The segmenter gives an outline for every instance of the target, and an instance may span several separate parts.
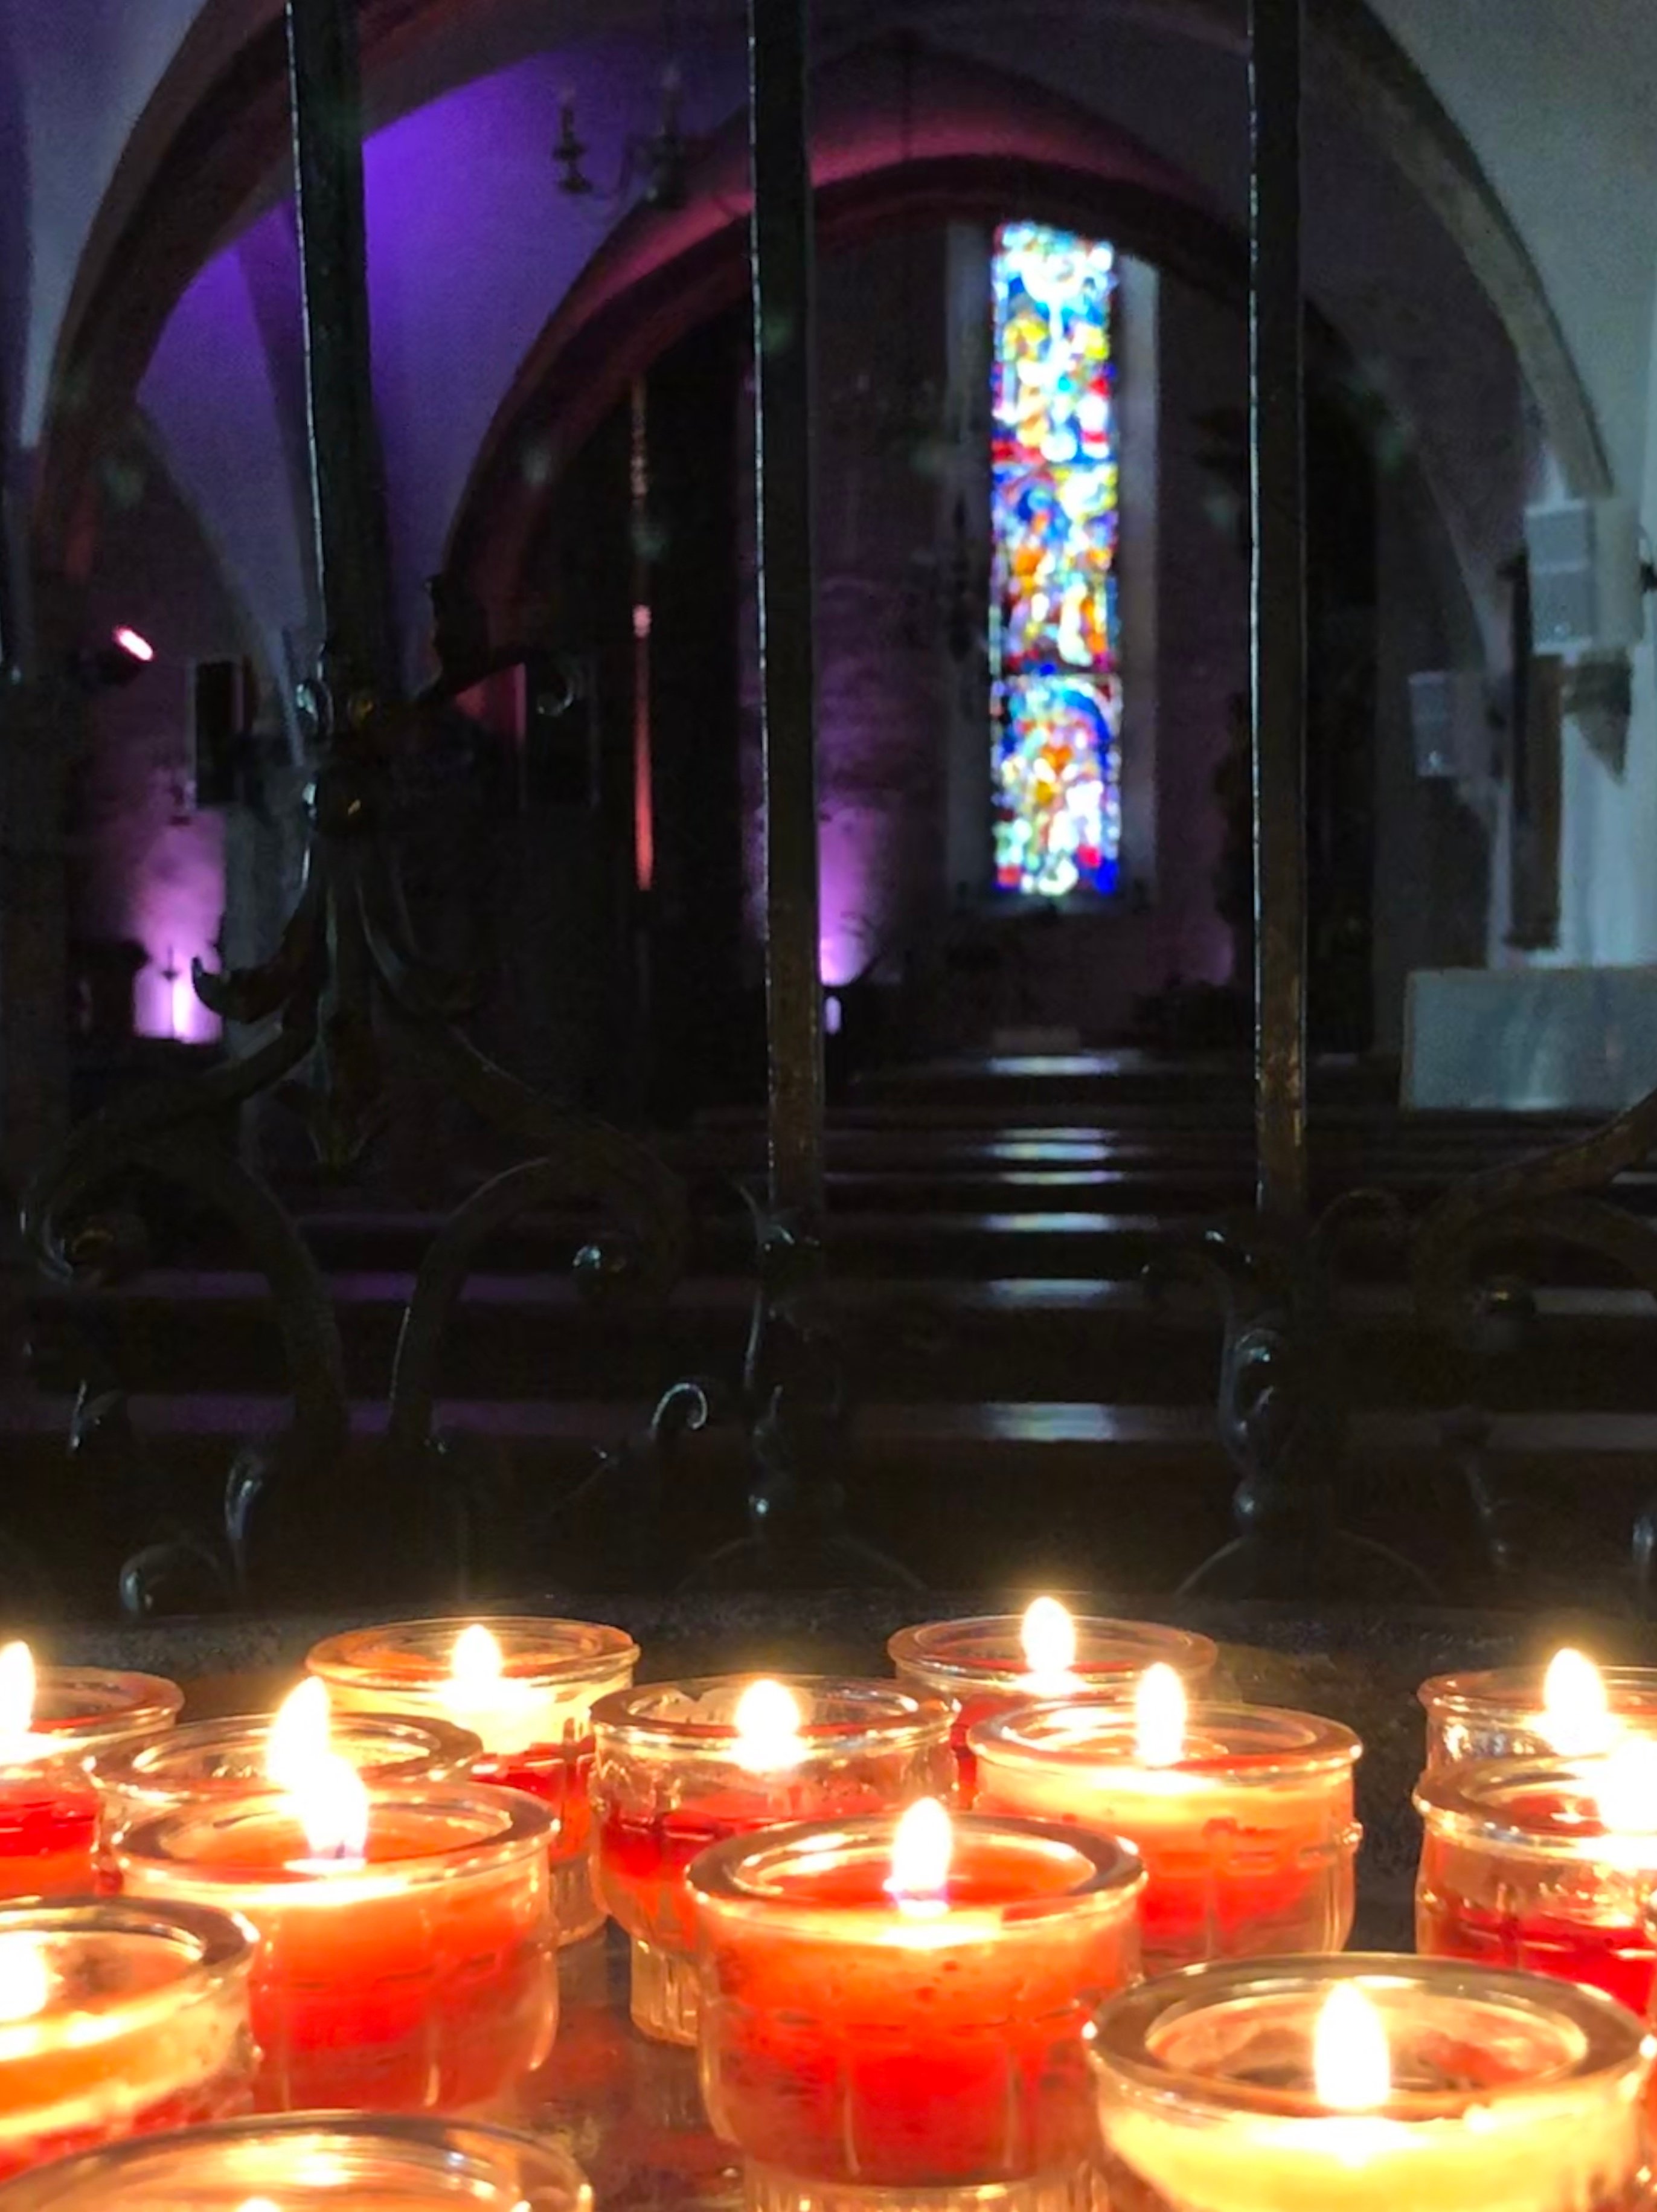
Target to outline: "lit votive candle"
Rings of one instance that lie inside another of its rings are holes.
[[[1657,1881],[1657,1743],[1636,1737],[1599,1758],[1472,1762],[1423,1775],[1414,1798],[1424,1825],[1416,1897],[1417,1948],[1425,1954],[1490,1962],[1594,1984],[1642,2014],[1651,2000],[1657,1960],[1646,1908]]]
[[[1133,1840],[1149,1875],[1143,1914],[1146,1966],[1154,1972],[1214,1958],[1338,1949],[1348,1937],[1354,1911],[1354,1865],[1360,1830],[1353,1816],[1353,1768],[1362,1747],[1350,1729],[1317,1717],[1256,1707],[1200,1705],[1187,1710],[1179,1677],[1160,1667],[1143,1676],[1134,1707],[1083,1701],[1028,1707],[974,1726],[968,1739],[977,1762],[979,1808],[1081,1825]]]
[[[1608,1750],[1625,1734],[1657,1736],[1657,1669],[1635,1667],[1601,1668],[1569,1646],[1557,1652],[1545,1668],[1539,1665],[1460,1673],[1434,1677],[1422,1685],[1417,1696],[1426,1712],[1426,1769],[1430,1771],[1454,1763],[1496,1759],[1591,1755]]]
[[[307,1656],[308,1669],[328,1683],[337,1710],[391,1712],[446,1721],[477,1735],[486,1754],[476,1769],[478,1778],[535,1795],[555,1815],[551,1854],[555,1916],[561,1943],[591,1935],[604,1918],[593,1878],[592,1822],[587,1784],[592,1751],[590,1716],[595,1702],[631,1684],[640,1654],[631,1638],[614,1627],[555,1619],[505,1617],[470,1622],[452,1620],[414,1621],[347,1633],[320,1642]]]
[[[0,1907],[0,2177],[131,2134],[193,2124],[248,2109],[255,2059],[248,2021],[248,1983],[254,1940],[246,1923],[215,1911],[109,1900],[70,1904],[33,1901]]]
[[[99,1802],[82,1769],[83,1749],[77,1732],[68,1725],[49,1730],[39,1711],[35,1667],[27,1644],[17,1641],[0,1647],[0,1897],[75,1895],[94,1887]]]
[[[557,2018],[555,1954],[549,1902],[547,1809],[525,1796],[467,1782],[371,1792],[336,1753],[313,1773],[290,1778],[290,1788],[189,1803],[141,1819],[115,1838],[113,1857],[124,1894],[217,1905],[243,1913],[261,1938],[252,1985],[252,2019],[261,2057],[257,2094],[263,2108],[343,2107],[390,2111],[483,2106],[543,2061]]]
[[[3,2212],[592,2212],[592,2191],[574,2161],[557,2146],[487,2127],[340,2115],[307,2115],[286,2120],[235,2121],[126,2143],[31,2172],[0,2191]]]
[[[1144,1874],[1132,1849],[1106,1837],[976,1814],[952,1820],[937,1802],[922,1802],[900,1816],[796,1826],[725,1842],[697,1858],[689,1875],[700,1931],[704,1990],[701,2042],[703,2093],[714,2130],[744,2154],[749,2204],[772,2212],[922,2203],[930,2208],[1027,2207],[1046,2212],[1090,2203],[1094,2132],[1082,2033],[1093,2007],[1138,1974],[1137,1904]]]
[[[1474,1970],[1442,1960],[1357,1956],[1202,1966],[1146,1984],[1107,2003],[1089,2041],[1098,2087],[1107,2192],[1114,2212],[1635,2212],[1646,2205],[1641,2101],[1652,2053],[1637,2022],[1598,1993],[1524,1975]]]
[[[697,1853],[725,1838],[782,1823],[882,1812],[926,1796],[947,1796],[955,1780],[946,1707],[888,1684],[795,1677],[777,1680],[730,1677],[637,1687],[609,1698],[595,1710],[592,1791],[598,1826],[599,1878],[607,1907],[632,1938],[632,2019],[647,2036],[687,2044],[695,2041],[697,1992],[691,1912],[684,1872]]]
[[[1205,1636],[1157,1625],[1074,1615],[1057,1599],[1041,1595],[1020,1615],[992,1616],[911,1626],[893,1636],[887,1646],[898,1680],[914,1692],[944,1698],[956,1714],[954,1741],[961,1766],[963,1802],[969,1797],[974,1779],[968,1734],[975,1723],[1020,1704],[1072,1697],[1130,1699],[1140,1674],[1156,1663],[1171,1666],[1193,1693],[1206,1686],[1217,1661],[1217,1646]]]
[[[271,1723],[269,1716],[243,1716],[190,1723],[96,1753],[88,1761],[86,1770],[101,1800],[105,1836],[146,1815],[183,1804],[235,1798],[270,1780],[267,1756]],[[422,1784],[451,1782],[466,1778],[482,1750],[476,1735],[441,1721],[364,1712],[335,1715],[326,1731],[334,1749],[376,1789],[400,1790]]]

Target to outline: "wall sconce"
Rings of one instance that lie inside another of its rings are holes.
[[[659,119],[653,132],[628,137],[616,185],[601,198],[611,203],[622,200],[642,176],[641,197],[646,204],[665,212],[685,205],[689,144],[680,124],[683,81],[677,64],[670,63],[662,73]],[[561,100],[559,132],[551,153],[558,173],[557,190],[561,195],[573,198],[595,196],[597,189],[583,165],[588,148],[577,131],[574,94],[567,90]]]
[[[1532,506],[1525,513],[1525,533],[1529,567],[1533,651],[1553,658],[1627,651],[1642,642],[1644,626],[1643,595],[1657,587],[1657,573],[1642,556],[1638,515],[1633,501],[1620,499],[1555,501]]]

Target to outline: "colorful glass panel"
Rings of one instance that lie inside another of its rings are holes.
[[[1116,568],[1119,465],[1111,308],[1117,277],[1112,246],[1041,225],[1017,222],[998,228],[992,262],[993,312],[991,648],[995,883],[1003,892],[1050,896],[1115,888],[1120,854],[1120,692]]]

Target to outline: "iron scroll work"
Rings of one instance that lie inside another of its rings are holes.
[[[143,1088],[88,1118],[41,1169],[24,1199],[22,1224],[28,1247],[48,1273],[67,1284],[111,1284],[143,1267],[143,1236],[130,1215],[97,1206],[136,1170],[173,1185],[229,1222],[267,1284],[282,1343],[292,1407],[287,1428],[272,1443],[240,1449],[229,1469],[222,1535],[165,1528],[126,1565],[122,1599],[129,1612],[173,1611],[255,1597],[264,1603],[317,1594],[332,1541],[358,1534],[348,1554],[362,1566],[361,1514],[376,1486],[384,1490],[374,1550],[387,1585],[427,1588],[464,1558],[473,1505],[467,1479],[433,1425],[444,1330],[486,1240],[514,1217],[553,1200],[596,1209],[604,1225],[578,1255],[577,1279],[595,1292],[661,1298],[682,1273],[689,1235],[683,1182],[643,1144],[594,1118],[555,1106],[488,1059],[458,1026],[471,999],[470,982],[420,952],[404,899],[389,826],[393,757],[422,706],[383,706],[367,690],[343,690],[325,670],[300,697],[316,765],[306,799],[308,833],[301,890],[275,955],[259,967],[219,975],[193,966],[197,994],[222,1019],[264,1029],[255,1048],[199,1076]],[[343,1481],[352,1428],[340,1334],[325,1282],[297,1224],[265,1180],[235,1149],[238,1110],[270,1093],[299,1113],[322,1166],[339,1173],[353,1168],[390,1117],[386,1042],[529,1155],[469,1194],[428,1249],[400,1327],[384,1448],[355,1451]]]

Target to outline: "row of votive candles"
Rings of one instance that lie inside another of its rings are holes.
[[[15,1646],[0,1654],[0,1887],[83,1889],[94,1869],[119,1899],[0,1913],[0,2172],[117,2133],[208,2119],[252,2098],[262,2109],[476,2110],[545,2059],[556,2021],[553,1942],[592,1932],[608,1906],[633,1940],[633,2017],[647,2035],[699,2045],[710,2118],[744,2153],[752,2200],[781,2207],[833,2190],[1012,2191],[1045,2211],[1096,2192],[1090,2051],[1120,2205],[1258,2206],[1384,2203],[1430,2138],[1461,2160],[1469,2127],[1547,2079],[1578,2114],[1562,2136],[1578,2154],[1585,2098],[1622,2111],[1647,2064],[1637,2022],[1597,1997],[1453,1963],[1456,1956],[1537,1966],[1645,2002],[1651,1946],[1636,1914],[1645,1982],[1584,1971],[1554,1942],[1497,1943],[1435,1849],[1438,1799],[1454,1800],[1455,1850],[1466,1859],[1469,1802],[1490,1792],[1491,1835],[1513,1836],[1515,1802],[1532,1807],[1546,1843],[1618,1835],[1596,1862],[1638,1885],[1628,1827],[1643,1680],[1596,1677],[1575,1718],[1546,1711],[1533,1681],[1431,1684],[1421,1942],[1450,1960],[1193,1965],[1340,1951],[1353,1918],[1355,1735],[1331,1720],[1203,1698],[1217,1654],[1200,1636],[1070,1616],[1045,1599],[1020,1618],[932,1625],[892,1640],[897,1683],[726,1678],[634,1688],[637,1650],[620,1631],[545,1620],[415,1623],[330,1639],[310,1654],[308,1685],[276,1717],[172,1728],[179,1692],[144,1678],[56,1674],[31,1716]],[[1250,2181],[1206,2126],[1166,2125],[1176,2084],[1253,2143]],[[1439,2129],[1391,2139],[1394,2083]],[[1510,2112],[1501,2142],[1533,2179],[1542,2138],[1523,2141]],[[1551,2205],[1553,2196],[1443,2195],[1435,2182],[1421,2201]],[[1595,2193],[1557,2199],[1594,2212],[1624,2202],[1596,2173]],[[580,2179],[555,2160],[542,2179],[558,2202]],[[1194,1971],[1127,1997],[1142,1969]],[[422,2160],[431,2144],[409,2127],[395,2155]],[[1561,1742],[1574,1754],[1575,1796],[1559,1790]],[[264,2207],[272,2191],[245,2186],[225,2202]],[[517,2166],[513,2204],[541,2203]],[[1266,2141],[1288,2179],[1256,2170]]]

